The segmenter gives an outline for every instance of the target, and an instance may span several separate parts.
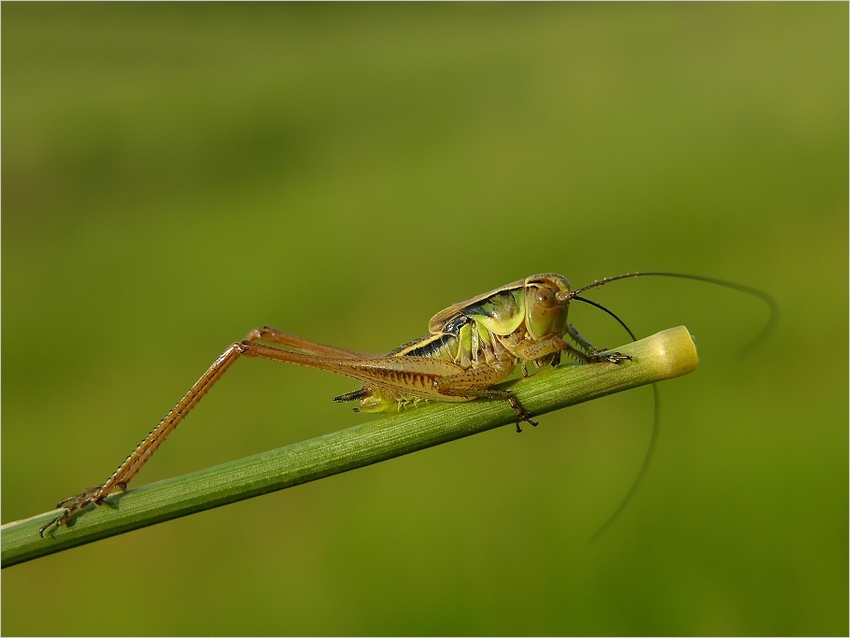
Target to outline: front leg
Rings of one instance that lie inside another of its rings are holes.
[[[602,362],[606,361],[612,363],[618,364],[625,360],[632,360],[631,356],[623,355],[618,352],[614,352],[606,354],[599,354],[608,349],[605,348],[597,348],[584,338],[575,327],[575,326],[569,323],[568,330],[571,337],[587,354],[585,362],[590,363]]]
[[[521,342],[515,349],[516,354],[523,359],[536,360],[554,353],[566,352],[583,363],[595,363],[606,362],[618,364],[625,360],[631,360],[631,357],[617,352],[604,353],[595,348],[575,331],[578,338],[576,340],[582,348],[577,348],[565,341],[559,336],[553,335],[531,342]],[[570,325],[570,334],[575,339],[573,334],[574,328]],[[588,352],[584,351],[585,346]]]

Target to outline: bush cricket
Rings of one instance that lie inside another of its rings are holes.
[[[56,504],[62,512],[39,530],[42,537],[51,526],[60,527],[92,505],[101,506],[112,492],[125,491],[129,483],[172,431],[239,357],[258,357],[322,369],[360,380],[361,388],[334,398],[336,402],[359,401],[359,412],[395,411],[424,402],[437,401],[460,402],[483,398],[507,401],[516,414],[516,431],[521,432],[521,422],[538,425],[510,390],[496,387],[519,366],[525,377],[530,363],[537,368],[558,365],[564,352],[582,364],[607,365],[626,365],[632,358],[592,346],[567,320],[570,301],[576,300],[593,306],[612,316],[636,339],[624,322],[601,304],[581,296],[583,292],[620,279],[650,276],[674,277],[697,280],[737,290],[763,299],[771,309],[771,320],[759,336],[765,336],[777,313],[774,299],[758,289],[704,276],[652,271],[630,273],[602,279],[573,290],[565,276],[551,273],[530,276],[451,306],[431,317],[426,335],[384,354],[361,352],[320,344],[268,327],[252,330],[242,341],[234,342],[222,353],[180,401],[104,483]],[[597,533],[601,533],[625,507],[647,466],[657,433],[658,415],[656,390],[656,418],[650,448],[633,486],[616,512]]]

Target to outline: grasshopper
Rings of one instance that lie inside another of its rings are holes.
[[[312,367],[348,376],[364,382],[360,388],[332,399],[337,402],[359,401],[356,411],[368,412],[399,411],[407,407],[430,401],[463,402],[481,398],[507,401],[517,416],[516,431],[521,433],[521,422],[538,425],[509,389],[495,388],[520,366],[523,376],[528,376],[528,363],[537,368],[558,365],[564,352],[581,363],[619,365],[631,360],[630,356],[593,347],[567,320],[570,301],[577,300],[594,306],[613,316],[635,338],[620,318],[600,304],[580,296],[583,291],[620,279],[644,276],[663,276],[695,279],[739,290],[762,298],[775,310],[775,301],[757,289],[702,276],[660,272],[638,272],[606,278],[574,290],[565,276],[553,273],[533,275],[453,305],[434,315],[428,324],[428,334],[384,354],[362,352],[321,344],[269,327],[251,330],[244,340],[232,343],[217,359],[170,412],[104,483],[56,504],[63,512],[40,529],[41,537],[51,525],[58,528],[91,505],[104,506],[106,496],[125,488],[169,435],[232,364],[241,357],[257,357]]]

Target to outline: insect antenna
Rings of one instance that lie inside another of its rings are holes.
[[[646,271],[629,273],[603,278],[583,287],[571,291],[570,296],[575,299],[583,292],[590,289],[599,287],[611,282],[624,279],[650,276],[679,278],[700,281],[738,291],[755,297],[763,301],[770,308],[770,316],[767,323],[757,335],[738,351],[738,356],[743,358],[758,348],[775,329],[779,314],[779,306],[772,296],[761,290],[756,288],[721,279],[699,275],[659,271]]]
[[[602,305],[589,299],[579,296],[576,294],[571,298],[595,307],[603,311],[616,320],[628,333],[633,340],[637,340],[637,338],[624,322],[614,313]]]
[[[589,543],[596,541],[620,516],[630,502],[647,472],[651,462],[659,435],[660,429],[660,393],[656,383],[652,384],[654,399],[654,413],[653,426],[650,441],[641,466],[629,490],[617,508],[589,539]],[[572,298],[597,308],[614,318],[627,332],[633,340],[637,339],[633,332],[618,316],[603,305],[573,293]]]
[[[622,279],[652,276],[678,278],[699,281],[742,292],[762,300],[770,308],[770,316],[767,323],[756,336],[737,352],[740,357],[745,357],[760,346],[763,341],[772,333],[778,320],[779,306],[772,296],[756,288],[716,278],[699,275],[658,271],[643,271],[630,273],[604,278],[586,286],[570,291],[570,297],[596,307],[615,319],[628,333],[632,339],[636,339],[635,335],[617,315],[600,304],[580,296],[582,292]],[[652,434],[644,460],[630,489],[618,507],[589,540],[591,543],[598,539],[622,513],[632,498],[648,469],[660,433],[660,393],[656,383],[653,383],[654,405],[654,417]]]

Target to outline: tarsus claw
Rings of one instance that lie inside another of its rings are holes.
[[[523,420],[524,421],[530,424],[535,428],[539,423],[531,418],[533,415],[528,412],[524,411],[516,415],[520,418],[516,423],[516,432],[519,433],[523,431],[520,424]]]
[[[75,514],[86,509],[92,504],[99,506],[105,503],[103,499],[108,495],[103,493],[103,485],[95,488],[90,488],[78,495],[64,499],[57,504],[57,509],[64,509],[61,514],[40,528],[40,535],[43,539],[47,530],[52,526],[60,527],[68,522],[69,519]]]

